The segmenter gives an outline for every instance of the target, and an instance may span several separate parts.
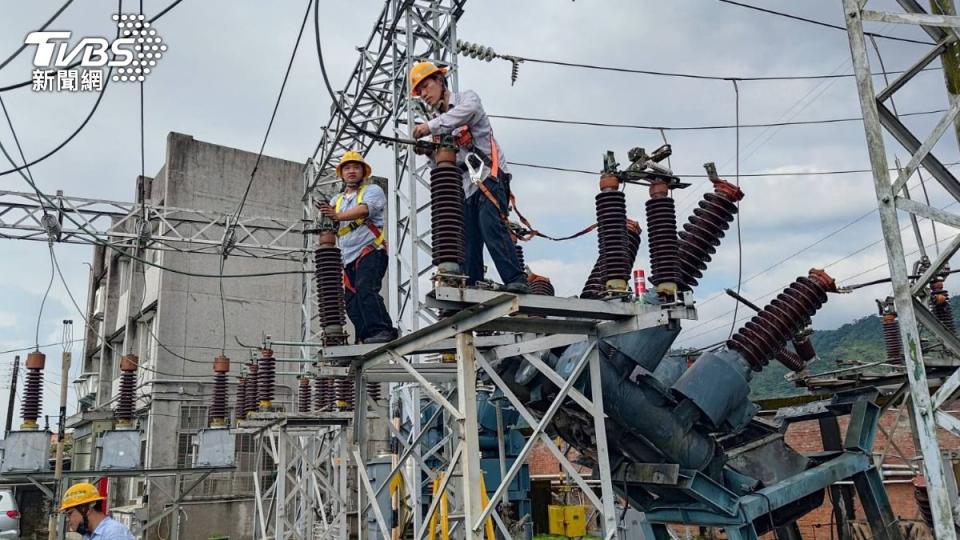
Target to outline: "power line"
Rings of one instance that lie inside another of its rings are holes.
[[[761,173],[747,173],[738,175],[741,178],[755,178],[778,177],[805,176],[831,176],[857,174],[868,173],[872,173],[872,169],[834,169],[836,170],[818,171],[788,171]],[[560,167],[548,165],[510,161],[508,164],[514,166],[532,168],[597,176],[601,173],[599,170],[593,171],[582,169]],[[680,178],[707,178],[706,174],[677,174],[676,176]],[[953,166],[960,165],[960,161],[943,164],[946,166]],[[892,173],[897,169],[890,169]]]
[[[146,20],[152,24],[157,20],[158,20],[168,12],[184,0],[175,0],[163,10],[153,17]],[[32,85],[32,79],[2,87],[0,87],[0,93]],[[63,69],[68,70],[75,68],[80,65],[82,61],[78,60]],[[117,13],[122,12],[122,0],[120,0],[118,4]],[[119,38],[119,29],[117,35]]]
[[[313,0],[309,0],[285,72],[260,148],[246,187],[233,217],[234,223],[239,219],[253,183],[275,120],[284,92],[309,15]],[[226,320],[225,297],[223,283],[223,276],[226,259],[228,255],[228,244],[233,234],[233,223],[227,223],[224,233],[224,245],[222,250],[218,268],[220,301],[221,305],[223,338],[221,353],[225,355],[226,343]]]
[[[665,126],[585,121],[511,115],[501,115],[489,114],[489,118],[567,125],[576,125],[594,127],[616,128],[658,131],[691,131],[714,130],[732,130],[738,126],[727,124],[680,126]],[[796,126],[831,124],[854,122],[862,121],[863,117],[842,117],[826,119],[763,123],[740,124],[740,128],[745,129]],[[901,114],[900,116],[918,116],[945,113],[946,109],[932,110]]]
[[[839,79],[856,77],[854,73],[795,75],[779,75],[765,76],[753,75],[749,76],[737,75],[710,75],[685,72],[672,72],[610,66],[526,57],[513,55],[496,55],[497,57],[522,62],[526,62],[594,70],[643,75],[672,78],[679,78],[699,80],[757,82],[808,80]],[[939,71],[940,67],[925,68],[920,71]],[[886,73],[895,75],[904,73],[903,69]],[[872,75],[880,75],[883,73],[873,73]],[[916,43],[929,44],[924,42]]]
[[[67,0],[38,30],[36,31],[44,31],[74,0]],[[6,66],[24,50],[25,50],[27,46],[26,42],[25,42],[5,60],[0,65],[0,71]]]
[[[812,19],[795,15],[764,8],[731,0],[718,0],[720,2],[745,8],[790,19],[808,23],[828,28],[840,30],[846,32],[846,27]],[[933,46],[935,44],[930,42],[880,34],[869,32],[864,32],[864,35],[881,39]]]
[[[62,345],[62,343],[58,342],[56,343],[52,343],[36,346],[38,345],[30,345],[32,346],[18,348],[0,351],[0,355],[18,352],[31,351],[38,349],[42,349]],[[81,338],[77,338],[68,342],[71,343],[81,342],[85,340]]]

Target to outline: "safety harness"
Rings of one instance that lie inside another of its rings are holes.
[[[361,227],[366,226],[374,236],[373,243],[364,248],[354,262],[354,264],[358,264],[367,255],[375,250],[386,248],[385,233],[367,217],[355,219],[344,226],[339,228],[337,232],[337,237],[342,237],[352,232]],[[363,205],[363,196],[369,184],[365,183],[358,189],[355,206]],[[344,287],[354,294],[356,291],[349,279],[345,270],[343,274]],[[335,211],[339,213],[345,198],[345,194],[341,193],[337,198],[335,204]]]
[[[500,205],[497,199],[485,185],[483,177],[480,181],[474,182],[480,192],[491,202],[498,212],[511,235],[515,240],[528,241],[534,237],[540,237],[555,241],[563,241],[579,237],[592,231],[597,227],[595,223],[571,235],[563,237],[553,237],[536,230],[529,221],[518,209],[515,196],[511,191],[508,195],[509,206],[505,211]],[[491,156],[488,156],[474,145],[473,138],[468,126],[464,126],[457,136],[457,145],[468,149],[479,157],[483,163],[489,167],[490,171],[489,176],[498,182],[499,164],[499,145],[491,134]],[[509,220],[510,209],[514,211],[525,230],[521,231],[514,229]]]

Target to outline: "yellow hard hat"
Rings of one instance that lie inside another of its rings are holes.
[[[445,75],[448,71],[448,68],[444,67],[442,68],[429,61],[423,61],[415,63],[410,71],[410,89],[411,95],[415,95],[416,89],[422,81],[438,72]]]
[[[372,168],[364,159],[362,155],[358,152],[353,150],[349,150],[344,154],[336,168],[336,175],[342,179],[342,168],[346,163],[355,162],[362,164],[364,168],[364,174],[363,178],[366,179],[372,174]]]
[[[93,484],[89,483],[79,483],[72,486],[64,493],[60,509],[61,512],[77,506],[97,501],[104,500],[104,498]]]

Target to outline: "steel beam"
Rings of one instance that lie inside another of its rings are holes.
[[[862,2],[858,0],[843,0],[849,42],[862,112],[867,145],[869,153],[885,246],[905,353],[906,371],[910,384],[913,418],[928,480],[932,515],[937,538],[956,539],[950,501],[947,493],[943,462],[941,457],[920,343],[918,324],[902,241],[895,200],[890,179],[882,128],[886,127],[896,139],[913,154],[918,154],[923,146],[896,117],[877,101],[871,73],[863,26]],[[948,192],[960,201],[960,182],[930,153],[923,156],[922,162]]]

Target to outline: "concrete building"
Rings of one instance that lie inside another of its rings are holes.
[[[191,466],[196,431],[207,426],[214,357],[224,348],[231,361],[231,412],[236,375],[250,356],[249,349],[237,344],[258,345],[265,334],[282,341],[300,339],[301,276],[297,274],[222,280],[222,305],[219,279],[178,273],[217,275],[221,258],[215,245],[201,253],[181,253],[175,244],[143,250],[140,256],[164,268],[152,267],[99,246],[95,251],[89,287],[88,317],[98,331],[86,331],[82,374],[77,383],[82,412],[70,420],[75,433],[74,469],[92,469],[95,463],[94,442],[99,431],[112,428],[112,407],[117,394],[120,357],[131,352],[139,356],[137,414],[142,435],[141,462],[147,470]],[[195,140],[189,135],[172,133],[167,136],[165,164],[153,178],[140,178],[149,204],[167,208],[200,209],[233,215],[246,187],[257,158],[256,154]],[[237,472],[211,474],[185,500],[180,538],[204,539],[218,534],[241,539],[254,537],[253,478],[255,447],[251,435],[236,435]],[[303,164],[265,156],[261,160],[242,215],[265,216],[291,221],[302,219]],[[169,506],[181,486],[191,484],[198,476],[187,474],[176,477],[152,477],[113,481],[110,503],[115,512],[142,523]],[[233,256],[226,260],[224,274],[240,274],[300,270],[298,261]],[[289,374],[277,376],[276,401],[284,410],[293,410],[296,377]],[[168,518],[147,530],[144,538],[168,538],[175,520]],[[279,242],[290,248],[301,248],[302,236],[288,233]],[[221,226],[202,232],[207,239],[218,239],[224,234]],[[170,225],[151,220],[152,234],[161,234]],[[279,364],[278,373],[300,370],[297,364]],[[298,356],[299,351],[279,349],[276,356]]]

